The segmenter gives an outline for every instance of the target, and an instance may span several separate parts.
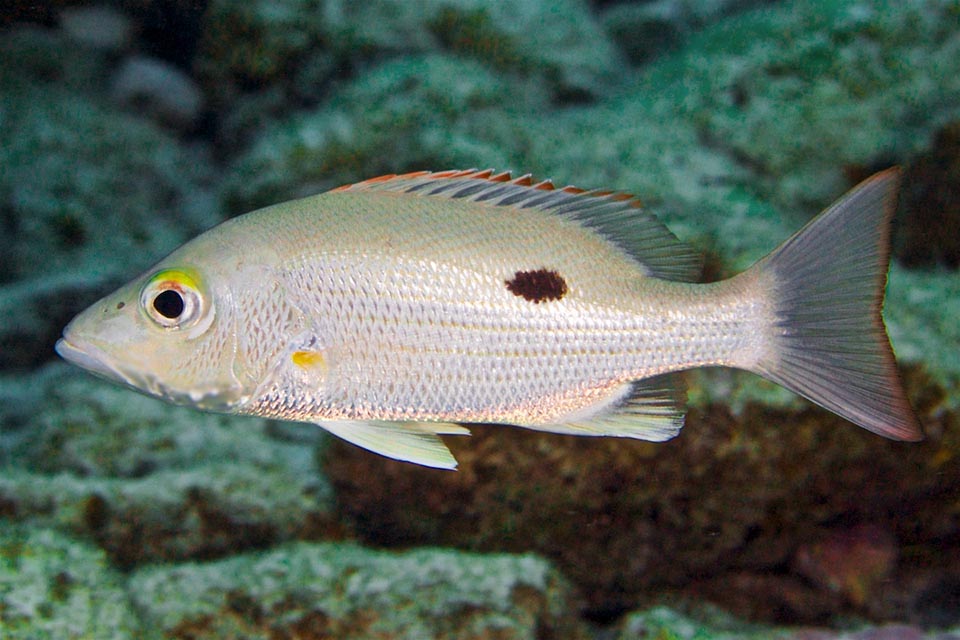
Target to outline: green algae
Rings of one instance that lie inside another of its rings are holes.
[[[399,0],[365,3],[329,3],[325,6],[312,0],[291,0],[247,3],[234,0],[215,0],[207,13],[207,33],[200,53],[200,68],[215,92],[223,94],[223,83],[248,84],[252,81],[285,83],[283,76],[318,54],[361,64],[390,55],[416,55],[431,51],[449,51],[497,69],[529,74],[549,84],[557,93],[593,92],[615,73],[618,55],[585,4],[572,0],[528,1],[504,5],[473,0],[434,0],[413,5]]]
[[[6,640],[85,640],[141,638],[139,622],[130,605],[121,577],[110,568],[103,552],[49,529],[21,527],[0,523],[0,635]]]
[[[957,114],[960,33],[948,27],[951,1],[917,0],[910,2],[796,2],[747,13],[718,23],[690,40],[683,51],[657,65],[647,77],[646,86],[678,85],[693,89],[675,103],[680,118],[693,123],[703,139],[754,173],[765,196],[788,206],[822,205],[843,187],[837,168],[850,164],[870,165],[885,158],[907,158],[925,145],[934,130]]]
[[[6,142],[0,151],[0,161],[6,169],[0,178],[0,196],[9,208],[7,215],[20,221],[1,241],[4,281],[57,274],[67,271],[81,272],[99,280],[145,263],[214,221],[202,198],[203,167],[170,137],[151,124],[110,107],[55,86],[40,86],[3,95],[0,111],[0,134]],[[110,246],[111,260],[102,259],[104,246]]]
[[[628,614],[621,623],[616,640],[769,640],[786,639],[787,633],[762,626],[746,624],[716,610],[710,610],[710,615],[699,618],[690,616],[665,606],[661,606]]]
[[[957,350],[960,346],[960,280],[957,273],[941,269],[926,271],[894,268],[890,273],[885,315],[889,334],[900,364],[922,368],[933,384],[942,390],[942,403],[930,410],[938,414],[945,411],[956,412],[960,406],[960,361],[957,357]]]
[[[328,103],[317,109],[297,116],[265,130],[234,165],[224,187],[224,197],[230,210],[238,213],[298,195],[328,189],[353,180],[354,176],[370,176],[429,166],[465,166],[486,157],[486,162],[503,157],[493,148],[482,149],[485,144],[468,129],[469,123],[481,119],[488,121],[499,118],[502,103],[519,100],[516,86],[477,64],[447,56],[431,55],[392,61],[374,69],[336,91]],[[543,102],[534,89],[529,99]]]
[[[5,60],[0,76],[4,89],[0,94],[0,158],[0,197],[3,232],[0,236],[0,311],[7,320],[0,327],[0,366],[28,368],[48,359],[53,338],[76,309],[78,300],[88,300],[216,221],[216,205],[205,185],[212,173],[201,155],[184,147],[170,134],[151,123],[115,107],[102,93],[108,61],[102,53],[81,49],[62,35],[37,28],[20,27],[0,33],[0,48]]]
[[[145,568],[131,576],[131,594],[146,623],[172,637],[208,638],[231,637],[257,638],[290,637],[309,629],[311,636],[359,639],[386,637],[411,640],[431,637],[535,639],[546,633],[565,638],[582,638],[582,629],[572,620],[570,594],[564,580],[543,560],[534,556],[479,555],[427,548],[400,554],[369,550],[348,544],[311,544],[295,543],[261,554],[241,556],[209,564],[184,564],[172,567]]]
[[[323,445],[317,427],[283,429],[263,420],[206,414],[168,404],[101,383],[82,374],[67,375],[58,367],[60,375],[32,378],[31,386],[51,385],[44,394],[48,401],[29,417],[4,416],[5,421],[25,420],[27,424],[8,436],[0,485],[0,512],[13,520],[60,528],[96,541],[118,566],[131,567],[148,562],[203,557],[217,557],[294,538],[315,538],[337,534],[339,528],[333,521],[331,488],[314,461],[314,448]]]

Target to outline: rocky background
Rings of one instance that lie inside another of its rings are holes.
[[[749,1],[471,0],[135,0],[95,3],[11,0],[0,8],[0,583],[0,638],[414,638],[512,639],[785,638],[801,639],[960,638],[960,1],[954,0]],[[193,235],[233,214],[383,173],[489,166],[576,184],[636,192],[674,231],[706,253],[709,279],[730,275],[764,254],[857,180],[893,163],[906,169],[885,315],[908,388],[928,434],[923,444],[888,443],[749,375],[717,370],[690,375],[692,411],[681,437],[666,444],[581,439],[487,426],[451,443],[461,467],[455,474],[395,463],[330,439],[315,427],[199,414],[104,384],[56,360],[51,347],[68,318]]]

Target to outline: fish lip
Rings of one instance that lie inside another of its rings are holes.
[[[68,362],[101,377],[133,386],[133,380],[117,368],[107,364],[106,354],[100,349],[89,342],[72,339],[65,335],[57,341],[54,348],[58,355]]]

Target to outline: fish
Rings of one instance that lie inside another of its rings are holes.
[[[700,283],[701,257],[628,193],[583,189],[492,170],[423,171],[378,177],[231,218],[190,240],[141,275],[83,311],[66,326],[54,349],[66,360],[97,375],[167,401],[209,411],[312,423],[354,444],[387,457],[440,469],[455,469],[457,462],[440,435],[469,435],[469,423],[501,424],[560,434],[621,437],[660,442],[677,436],[684,422],[686,396],[682,372],[699,367],[732,367],[759,375],[880,436],[899,441],[920,441],[923,432],[901,383],[882,314],[900,172],[895,166],[863,181],[751,267],[723,281]]]

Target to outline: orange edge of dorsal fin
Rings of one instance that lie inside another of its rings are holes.
[[[695,281],[700,277],[701,257],[680,241],[651,214],[643,210],[641,201],[629,193],[607,190],[586,190],[570,185],[558,188],[549,180],[535,181],[530,173],[514,178],[510,172],[495,173],[493,169],[468,169],[433,172],[423,171],[386,175],[337,188],[334,192],[353,192],[372,191],[419,197],[446,198],[520,209],[535,209],[554,214],[595,230],[622,248],[639,262],[647,275],[673,280]]]
[[[505,183],[545,191],[552,191],[556,190],[573,195],[585,194],[593,197],[606,198],[617,201],[635,201],[637,208],[642,206],[638,198],[632,194],[608,190],[589,190],[570,185],[558,187],[549,179],[538,181],[529,173],[514,178],[510,171],[495,172],[492,168],[482,170],[474,169],[434,171],[423,170],[399,174],[386,174],[354,183],[347,184],[334,188],[332,192],[367,190],[391,190],[402,191],[406,189],[389,189],[390,184],[399,185],[410,181],[427,182],[449,180],[480,180],[492,183]]]

